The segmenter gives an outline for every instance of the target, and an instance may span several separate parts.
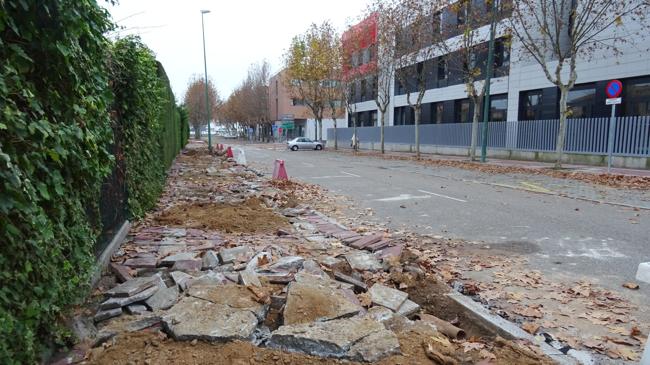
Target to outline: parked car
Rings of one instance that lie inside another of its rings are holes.
[[[287,142],[287,146],[290,150],[295,151],[302,149],[323,150],[323,145],[321,142],[315,141],[305,137],[299,137],[294,139]]]

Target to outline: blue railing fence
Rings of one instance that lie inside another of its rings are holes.
[[[560,120],[533,120],[528,121],[488,122],[488,148],[530,151],[550,152],[555,150]],[[581,118],[567,120],[567,128],[564,151],[570,153],[602,155],[607,154],[610,118]],[[619,156],[629,156],[650,157],[650,116],[616,118],[613,154]],[[420,145],[427,145],[451,147],[469,147],[471,140],[471,123],[448,123],[444,124],[420,124]],[[415,125],[385,126],[385,144],[414,144]],[[357,132],[360,143],[380,143],[380,127],[358,127]],[[337,128],[337,137],[339,144],[349,145],[353,134],[353,128]],[[334,141],[334,129],[327,129],[328,140]],[[478,146],[483,142],[479,128]]]

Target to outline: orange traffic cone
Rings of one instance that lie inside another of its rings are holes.
[[[288,176],[286,170],[285,165],[283,160],[276,159],[274,168],[273,177],[274,180],[288,180]]]

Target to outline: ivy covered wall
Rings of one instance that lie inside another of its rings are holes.
[[[113,26],[107,12],[91,0],[49,0],[37,2],[6,0],[0,3],[0,364],[39,363],[45,348],[54,343],[65,343],[68,335],[60,324],[62,317],[71,306],[84,298],[94,266],[94,246],[102,228],[98,216],[101,187],[113,169],[116,159],[124,159],[129,215],[138,218],[154,205],[163,188],[165,171],[187,139],[181,116],[162,66],[156,62],[152,52],[135,37],[111,42],[104,36]],[[123,156],[115,156],[109,152],[116,126],[122,130]]]

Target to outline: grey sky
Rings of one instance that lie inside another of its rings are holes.
[[[282,56],[293,36],[304,32],[311,22],[319,23],[328,19],[340,31],[360,16],[369,0],[327,0],[323,1],[303,0],[230,0],[226,1],[190,0],[183,1],[159,0],[121,0],[117,6],[106,5],[116,22],[127,29],[118,35],[140,34],[143,40],[155,53],[164,66],[178,100],[182,100],[189,78],[194,74],[203,75],[203,59],[200,9],[210,9],[211,13],[205,15],[206,42],[208,74],[215,82],[224,99],[243,79],[250,64],[265,59],[269,61],[274,72],[280,68]]]

